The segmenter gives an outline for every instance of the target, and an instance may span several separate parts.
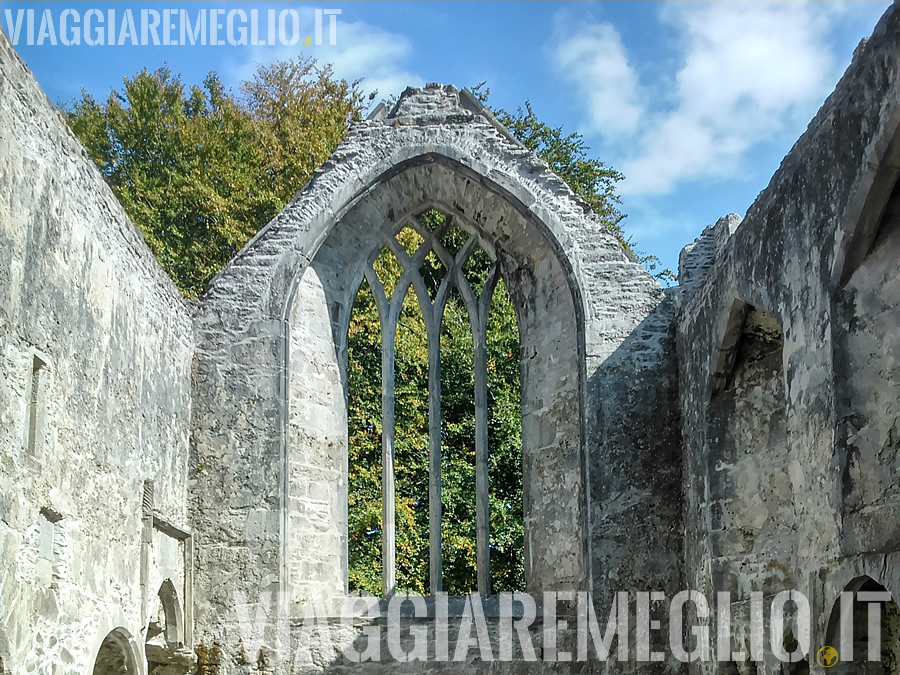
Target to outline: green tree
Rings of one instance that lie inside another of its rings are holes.
[[[241,84],[242,108],[255,123],[255,143],[265,159],[263,174],[282,207],[308,182],[314,170],[329,157],[342,139],[351,121],[358,119],[366,103],[359,89],[360,79],[351,83],[334,77],[331,66],[318,67],[314,59],[295,59],[259,66],[254,76]]]
[[[552,127],[538,118],[528,100],[523,108],[519,107],[514,114],[501,108],[492,110],[498,121],[506,127],[516,139],[546,162],[553,171],[566,182],[572,191],[583,199],[620,242],[625,250],[661,282],[671,284],[677,280],[675,274],[667,268],[662,269],[658,257],[637,251],[632,240],[623,230],[622,223],[626,216],[619,208],[621,203],[615,184],[623,179],[624,175],[608,166],[603,162],[588,155],[589,148],[581,134],[575,132],[565,133],[562,127]],[[487,105],[490,94],[485,82],[481,82],[470,90],[482,104]]]
[[[111,92],[105,103],[99,103],[86,93],[66,109],[68,121],[165,270],[185,296],[196,297],[208,282],[266,222],[276,215],[334,149],[351,121],[358,117],[363,105],[357,84],[334,78],[329,68],[319,69],[313,59],[301,60],[260,67],[252,80],[243,84],[244,97],[235,99],[212,72],[201,86],[187,87],[165,67],[124,79],[123,90]]]
[[[550,166],[551,170],[564,180],[575,193],[579,195],[616,235],[621,241],[626,242],[620,224],[625,216],[618,208],[620,201],[615,189],[616,183],[624,178],[622,174],[608,167],[598,159],[587,157],[588,147],[580,134],[573,132],[565,135],[561,127],[552,127],[538,119],[530,103],[526,101],[524,110],[519,107],[514,114],[501,109],[494,111],[495,116],[525,147],[534,152]]]

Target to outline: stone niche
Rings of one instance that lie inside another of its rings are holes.
[[[778,321],[766,311],[737,300],[732,307],[725,339],[719,358],[719,369],[712,379],[712,395],[707,412],[709,507],[714,584],[717,589],[747,593],[752,589],[775,593],[791,581],[788,566],[792,550],[790,534],[793,515],[788,467],[790,454],[787,442],[785,418],[786,413],[782,331]]]
[[[841,452],[844,537],[843,548],[847,554],[884,553],[900,549],[900,355],[900,190],[900,185],[895,184],[872,236],[864,242],[863,257],[856,267],[845,271],[846,280],[835,293],[835,396],[838,446]]]

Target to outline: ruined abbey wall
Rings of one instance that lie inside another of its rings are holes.
[[[168,664],[164,675],[191,672],[197,659],[202,675],[343,671],[350,667],[341,646],[371,647],[365,633],[386,623],[386,604],[338,626],[347,590],[347,489],[346,346],[348,316],[366,266],[409,215],[433,206],[450,215],[497,260],[520,325],[527,591],[592,591],[598,607],[608,611],[614,592],[731,593],[736,655],[731,661],[681,664],[669,653],[657,661],[637,661],[632,621],[627,663],[554,663],[555,653],[575,648],[572,628],[561,630],[558,649],[544,643],[542,618],[531,627],[537,661],[482,663],[477,653],[447,671],[801,674],[804,666],[749,652],[748,601],[752,592],[801,591],[811,600],[812,649],[836,640],[834,606],[841,590],[882,587],[900,599],[900,361],[900,189],[900,5],[888,11],[837,87],[745,217],[723,217],[682,252],[679,287],[664,290],[631,258],[571,191],[467,93],[439,85],[407,90],[395,106],[357,124],[309,184],[225,268],[196,303],[182,301],[81,147],[0,32],[0,621],[0,674],[121,672],[148,675],[148,664]],[[312,608],[332,626],[334,640],[327,650],[314,646],[304,619]],[[427,599],[428,618],[401,617],[402,625],[436,636],[435,598]],[[364,670],[421,672],[421,664],[397,664],[382,643],[383,661]],[[495,638],[503,628],[496,596],[485,603],[487,630]],[[455,637],[468,601],[450,598],[450,634]],[[668,624],[655,605],[656,642],[666,642]],[[798,627],[787,623],[782,645],[795,643]]]
[[[436,85],[406,92],[394,110],[383,111],[356,126],[309,185],[218,275],[199,302],[194,421],[196,484],[192,494],[193,521],[198,532],[197,616],[204,640],[218,642],[228,654],[245,646],[247,617],[269,611],[250,652],[274,653],[289,637],[277,633],[278,615],[297,622],[311,602],[321,602],[336,616],[346,593],[346,430],[343,374],[347,319],[366,264],[408,215],[432,206],[448,213],[496,254],[518,318],[521,339],[524,490],[526,505],[526,583],[529,591],[589,589],[606,598],[615,590],[653,585],[673,591],[680,582],[679,539],[681,508],[671,300],[548,168],[514,141],[467,93]],[[635,536],[662,551],[650,562],[635,545]],[[340,655],[318,655],[317,668],[341,662]],[[654,421],[636,427],[628,421],[642,413]]]
[[[152,512],[184,529],[187,515],[187,447],[191,412],[190,375],[193,340],[189,311],[61,116],[38,86],[4,35],[0,33],[0,396],[0,659],[0,673],[85,673],[110,632],[129,637],[133,660],[143,660],[143,636],[158,588],[169,577],[184,601],[184,542],[153,526],[145,530],[144,481],[154,481]]]
[[[685,466],[685,568],[687,585],[713,598],[713,591],[732,591],[735,616],[745,616],[750,592],[796,589],[811,598],[815,645],[828,644],[827,624],[837,595],[853,579],[867,574],[898,597],[900,582],[897,529],[897,420],[900,413],[900,390],[895,348],[900,324],[896,183],[900,105],[898,8],[894,6],[883,18],[872,37],[857,50],[851,67],[744,218],[723,218],[682,254],[682,291],[677,336]],[[745,648],[749,622],[743,619],[735,649]],[[703,672],[717,672],[713,663]]]

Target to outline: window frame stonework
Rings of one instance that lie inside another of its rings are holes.
[[[396,537],[394,469],[395,421],[395,394],[394,369],[396,332],[404,300],[411,287],[415,293],[426,327],[428,359],[429,448],[429,589],[431,594],[442,592],[441,413],[440,332],[445,308],[454,287],[458,289],[466,309],[473,338],[476,480],[476,547],[477,590],[481,594],[489,594],[490,588],[489,476],[486,336],[488,315],[496,284],[500,278],[499,263],[492,247],[481,241],[460,217],[444,214],[443,222],[432,231],[413,215],[422,211],[418,209],[400,217],[396,235],[409,227],[424,239],[411,257],[395,236],[388,237],[376,254],[387,248],[404,269],[388,299],[374,266],[374,259],[370,255],[364,273],[374,298],[381,326],[382,362],[382,593],[387,598],[396,591]],[[463,271],[466,262],[479,245],[488,255],[492,262],[480,293],[476,296]],[[437,256],[446,271],[433,300],[429,294],[419,269],[432,250]],[[456,225],[469,236],[455,256],[441,244],[442,237]]]

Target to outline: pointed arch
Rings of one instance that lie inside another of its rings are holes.
[[[440,324],[451,288],[458,288],[472,327],[475,359],[477,524],[479,589],[487,593],[490,585],[486,367],[485,334],[493,289],[504,276],[516,312],[524,350],[530,348],[529,362],[522,365],[523,426],[531,425],[532,433],[524,433],[526,537],[527,564],[526,581],[539,589],[562,584],[575,588],[585,585],[586,567],[583,551],[586,532],[582,467],[580,341],[579,317],[567,272],[547,236],[500,196],[473,186],[466,176],[449,169],[443,162],[415,166],[366,192],[366,197],[344,213],[339,226],[326,237],[304,274],[321,281],[322,315],[328,314],[331,321],[330,373],[346,373],[346,337],[355,291],[365,277],[382,317],[382,397],[383,593],[390,596],[396,581],[391,575],[393,538],[390,466],[393,458],[392,349],[401,303],[407,287],[414,290],[426,324],[429,349],[429,495],[431,592],[441,590],[440,411]],[[371,265],[386,247],[403,270],[388,298]],[[480,247],[492,261],[476,295],[463,270],[467,259]],[[419,269],[430,255],[443,271],[431,296]],[[454,224],[470,235],[455,256],[441,241]],[[423,242],[412,252],[400,245],[395,235],[407,227],[418,232]],[[572,484],[574,503],[557,504],[550,496],[551,485]],[[432,230],[417,220],[418,215],[432,208],[445,216]],[[297,306],[307,307],[316,300],[305,293]],[[288,323],[306,332],[298,315]],[[305,360],[302,350],[291,350],[292,359]],[[299,393],[300,379],[288,388]],[[309,351],[309,340],[295,342]],[[336,455],[330,463],[336,467],[340,463]],[[578,472],[573,484],[570,471]],[[298,408],[310,408],[298,400]]]
[[[104,637],[94,658],[92,675],[139,675],[140,671],[138,665],[134,646],[131,634],[124,628],[119,627],[113,630]]]
[[[900,403],[900,369],[895,360],[897,327],[900,323],[900,209],[900,117],[899,107],[867,149],[867,164],[848,211],[847,228],[838,232],[845,240],[837,252],[835,278],[838,282],[831,296],[836,454],[841,473],[839,506],[842,520],[842,551],[847,554],[896,551],[900,546],[900,506],[892,490],[899,477],[895,459],[900,445],[900,428],[895,411]]]
[[[837,597],[832,605],[828,620],[825,644],[832,646],[838,651],[839,663],[828,671],[841,675],[895,675],[900,672],[900,607],[891,593],[879,582],[866,574],[852,579]],[[870,608],[872,604],[878,605],[879,623],[872,625]]]
[[[773,314],[736,297],[720,321],[721,344],[711,359],[714,365],[710,382],[710,400],[706,410],[707,466],[707,502],[713,577],[717,590],[732,590],[740,587],[739,579],[750,578],[767,592],[774,592],[785,584],[790,585],[788,552],[778,553],[778,542],[790,532],[793,517],[792,490],[788,476],[790,456],[787,431],[787,408],[783,353],[783,332],[779,321]]]
[[[882,128],[881,133],[872,140],[866,151],[866,167],[860,178],[853,198],[849,204],[836,240],[836,248],[832,273],[832,280],[835,287],[843,286],[869,253],[874,242],[886,208],[900,176],[900,107],[897,107]]]
[[[155,636],[159,636],[163,645],[177,645],[183,643],[184,638],[183,614],[176,587],[171,579],[165,579],[160,585],[156,598],[156,605],[159,611],[156,615],[150,617],[147,633],[148,640]]]
[[[211,284],[200,302],[199,340],[208,347],[198,353],[196,447],[199,461],[207,460],[198,491],[210,500],[220,479],[236,487],[221,509],[203,511],[211,532],[241,532],[250,545],[241,551],[267,573],[249,578],[236,574],[229,578],[228,589],[257,595],[268,584],[277,584],[285,613],[296,611],[307,598],[339,598],[345,593],[347,500],[346,328],[354,294],[364,276],[368,251],[374,256],[408,210],[431,205],[468,223],[482,246],[495,250],[520,331],[521,407],[527,587],[528,591],[593,589],[592,561],[606,561],[618,571],[605,571],[603,579],[635,574],[625,541],[611,536],[601,557],[596,546],[603,530],[589,526],[588,493],[610,478],[594,467],[606,453],[600,430],[623,415],[604,407],[601,368],[663,299],[660,286],[627,255],[609,231],[546,165],[497,127],[488,114],[459,105],[458,92],[450,86],[405,91],[402,104],[387,116],[355,125],[332,157],[280,215],[265,227]],[[224,434],[208,424],[223,405],[233,412],[232,433]],[[216,580],[201,572],[198,584],[212,589]],[[204,541],[203,549],[212,553],[216,539]],[[634,521],[630,516],[613,516],[613,522]],[[585,412],[602,411],[602,422]],[[587,380],[588,367],[598,379]]]

